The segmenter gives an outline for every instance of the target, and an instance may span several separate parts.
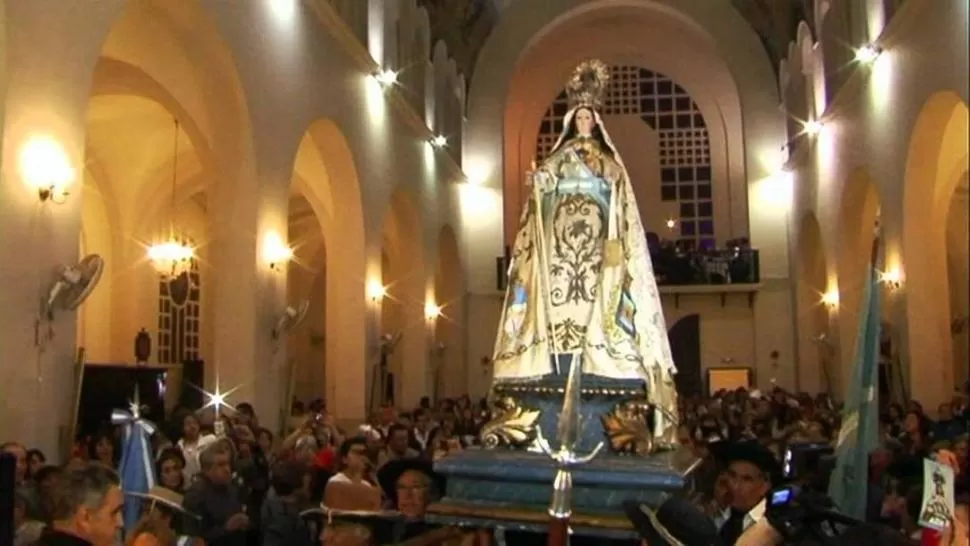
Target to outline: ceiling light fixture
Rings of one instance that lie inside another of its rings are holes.
[[[194,250],[182,237],[178,235],[174,227],[175,215],[179,133],[179,124],[177,118],[174,125],[175,129],[174,133],[172,186],[170,220],[170,235],[168,240],[151,246],[148,250],[148,257],[153,266],[160,275],[166,278],[177,278],[191,269],[195,256]]]

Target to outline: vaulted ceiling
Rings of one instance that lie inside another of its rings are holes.
[[[457,63],[459,70],[470,79],[478,53],[505,7],[515,1],[537,1],[533,0],[418,0],[419,4],[428,10],[431,22],[432,44],[443,39]],[[780,61],[787,53],[788,43],[795,38],[798,23],[803,20],[811,23],[815,0],[706,0],[713,2],[731,2],[758,34],[776,70]]]

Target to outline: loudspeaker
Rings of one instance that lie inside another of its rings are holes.
[[[188,360],[183,362],[182,371],[182,381],[179,402],[179,406],[192,410],[197,410],[205,405],[204,395],[201,389],[203,389],[205,384],[204,380],[205,370],[204,361],[200,360]]]
[[[9,453],[0,453],[0,546],[12,546],[14,538],[14,510],[16,457]]]

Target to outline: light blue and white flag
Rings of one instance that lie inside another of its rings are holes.
[[[881,322],[879,277],[876,268],[878,237],[877,237],[865,287],[851,381],[842,416],[842,422],[836,446],[836,466],[829,481],[829,495],[844,514],[859,519],[865,519],[868,502],[868,481],[869,455],[878,445],[878,369]]]
[[[125,495],[124,506],[124,526],[126,530],[131,530],[141,515],[141,498],[129,494],[133,493],[145,495],[155,484],[153,451],[150,446],[150,438],[157,428],[153,423],[141,418],[139,398],[136,388],[135,397],[128,410],[117,409],[112,412],[111,421],[113,425],[123,427],[124,435],[119,471],[122,491]]]

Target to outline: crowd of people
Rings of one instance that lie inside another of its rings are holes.
[[[381,542],[380,527],[358,518],[323,518],[319,507],[370,514],[392,509],[408,522],[395,528],[395,540],[436,533],[437,543],[492,544],[490,532],[432,528],[421,521],[429,504],[444,491],[443,478],[433,471],[433,461],[473,445],[489,414],[488,403],[463,397],[432,404],[427,398],[412,412],[386,407],[374,413],[368,423],[351,432],[339,428],[321,400],[307,406],[295,401],[288,431],[282,439],[260,425],[253,407],[244,403],[220,415],[178,408],[152,437],[155,485],[142,499],[143,517],[125,533],[125,543],[140,546],[204,544],[223,546],[304,546],[321,540],[324,544]],[[785,478],[824,490],[827,474],[824,454],[808,463],[792,456],[800,445],[832,446],[840,425],[839,407],[827,396],[739,390],[706,397],[683,397],[678,441],[702,459],[691,500],[704,510],[728,545],[759,518],[767,492]],[[967,488],[970,475],[970,410],[966,393],[960,393],[930,416],[919,403],[886,406],[881,422],[881,445],[870,455],[868,520],[888,525],[928,545],[967,544]],[[108,428],[86,439],[84,444],[65,465],[49,465],[43,453],[9,441],[0,450],[16,457],[15,545],[119,545],[123,498],[118,487],[119,431]],[[923,485],[922,460],[931,456],[952,466],[955,476],[956,511],[948,532],[922,533],[917,523]]]

